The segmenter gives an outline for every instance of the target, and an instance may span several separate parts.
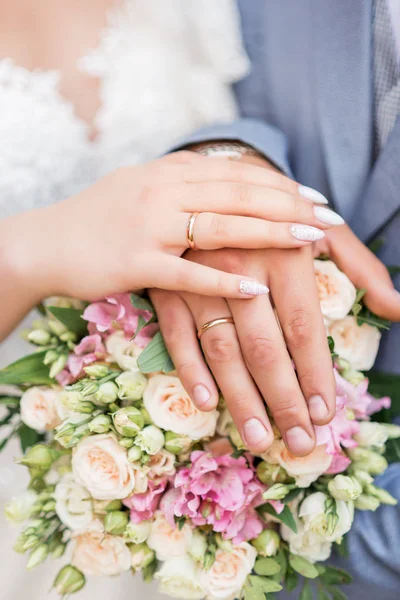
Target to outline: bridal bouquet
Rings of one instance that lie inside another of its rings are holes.
[[[388,440],[400,437],[400,427],[372,421],[370,415],[390,406],[390,397],[377,398],[368,391],[369,382],[362,371],[371,369],[379,346],[381,322],[362,305],[362,291],[357,291],[347,277],[329,260],[316,260],[315,266],[322,311],[326,324],[337,386],[337,414],[329,425],[316,428],[317,447],[307,458],[296,458],[289,453],[277,429],[272,447],[262,456],[251,455],[244,446],[221,397],[218,409],[204,414],[195,408],[174,372],[149,301],[135,295],[119,294],[91,304],[55,298],[42,307],[43,316],[26,335],[38,350],[0,372],[0,383],[9,385],[9,392],[0,396],[5,415],[1,423],[5,435],[2,446],[14,435],[19,436],[24,454],[17,461],[30,470],[30,488],[6,506],[8,520],[24,524],[14,550],[28,554],[27,567],[31,570],[49,557],[66,560],[53,585],[61,596],[80,591],[89,575],[114,576],[128,570],[159,582],[161,592],[176,598],[219,600],[263,600],[272,598],[284,588],[291,590],[301,581],[300,599],[313,598],[309,580],[315,579],[320,598],[345,599],[344,593],[335,586],[350,581],[349,574],[326,564],[334,547],[345,553],[345,534],[351,529],[355,510],[378,510],[381,503],[396,504],[395,499],[374,484],[374,478],[389,466],[384,452]]]

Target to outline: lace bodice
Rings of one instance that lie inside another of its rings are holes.
[[[121,4],[109,13],[107,26],[101,35],[99,45],[79,61],[78,68],[100,80],[101,106],[95,118],[94,126],[98,134],[95,141],[90,141],[89,126],[76,115],[73,107],[59,92],[60,73],[56,71],[29,71],[18,66],[10,59],[0,59],[0,217],[16,212],[47,204],[67,197],[122,164],[133,164],[153,158],[165,151],[178,139],[199,127],[218,121],[230,121],[236,117],[236,108],[230,86],[247,72],[249,63],[241,44],[238,15],[234,0],[123,0]]]

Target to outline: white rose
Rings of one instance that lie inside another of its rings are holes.
[[[257,555],[256,548],[245,542],[237,546],[233,546],[231,550],[217,549],[215,560],[211,568],[207,571],[202,571],[200,575],[200,581],[206,592],[206,598],[209,600],[232,600],[237,597],[240,597],[240,593],[247,577],[251,572],[254,566]]]
[[[218,417],[218,411],[202,412],[197,409],[191,401],[189,396],[183,387],[179,379],[173,376],[157,375],[151,378],[145,391],[143,397],[144,405],[155,425],[167,431],[171,431],[178,434],[186,434],[191,440],[196,440],[214,435]]]
[[[151,521],[142,521],[138,523],[129,522],[126,528],[124,533],[124,537],[130,542],[136,544],[140,544],[146,541],[150,533],[151,527]]]
[[[336,510],[338,517],[338,522],[332,534],[327,534],[328,518],[325,512],[325,502],[330,497],[322,492],[317,492],[307,497],[301,504],[299,510],[299,515],[304,525],[305,530],[318,535],[326,541],[333,542],[339,539],[349,531],[353,522],[354,516],[354,506],[353,502],[347,502],[340,500],[336,500]]]
[[[142,350],[135,342],[126,339],[123,331],[118,331],[111,334],[107,339],[105,344],[107,352],[110,356],[111,360],[115,362],[125,371],[138,371],[137,358]]]
[[[130,400],[134,401],[142,398],[148,380],[143,374],[138,371],[135,372],[131,371],[125,371],[115,379],[119,389],[118,394],[119,398],[125,400]]]
[[[349,316],[339,321],[335,321],[328,326],[327,332],[333,339],[335,343],[335,352],[342,358],[346,359],[354,369],[361,371],[367,371],[371,369],[374,364],[379,348],[381,333],[377,328],[364,322],[361,326],[357,324],[357,318],[353,316]]]
[[[358,433],[353,436],[356,441],[360,446],[365,447],[370,447],[383,448],[388,438],[388,432],[383,424],[375,422],[363,421],[359,423],[359,429]]]
[[[127,546],[122,538],[117,536],[105,533],[103,526],[100,521],[96,520],[89,525],[88,530],[72,535],[74,540],[72,558],[71,564],[81,571],[86,575],[113,576],[121,573],[130,569],[131,565],[131,554]]]
[[[75,448],[72,459],[72,469],[76,482],[88,489],[93,498],[101,500],[108,500],[123,499],[130,495],[135,485],[134,473],[132,467],[128,461],[126,450],[120,446],[111,434],[100,434],[85,438]]]
[[[29,427],[41,433],[55,429],[61,422],[65,415],[65,412],[59,398],[59,392],[53,388],[39,387],[32,387],[23,394],[20,401],[21,420]]]
[[[338,269],[334,262],[322,260],[314,260],[314,264],[317,284],[322,314],[325,319],[332,320],[342,319],[348,315],[356,299],[356,288],[346,275]]]
[[[8,521],[17,524],[21,523],[26,520],[29,519],[32,513],[32,509],[37,499],[37,495],[34,491],[28,490],[13,498],[5,505],[5,516]]]
[[[161,511],[157,511],[154,520],[151,525],[150,534],[147,540],[148,546],[155,551],[157,559],[163,561],[173,557],[178,557],[187,554],[191,546],[192,538],[192,528],[186,523],[180,530],[179,527],[172,527]]]
[[[273,464],[279,464],[290,476],[294,478],[298,487],[305,488],[309,487],[311,483],[315,481],[330,467],[332,460],[332,456],[326,453],[326,445],[317,446],[312,453],[304,457],[296,457],[291,454],[286,447],[282,438],[274,441],[272,445],[268,451],[261,456],[267,462]]]
[[[184,600],[202,600],[204,597],[204,591],[200,583],[198,571],[193,561],[187,556],[171,558],[164,562],[160,570],[155,573],[155,578],[160,581],[159,589],[160,593],[166,594],[175,598],[180,598]]]
[[[289,543],[290,553],[298,555],[308,560],[313,563],[327,560],[330,557],[331,553],[332,544],[311,531],[307,531],[299,519],[295,517],[297,528],[297,532],[295,533],[288,527],[281,524],[280,531],[283,539]]]
[[[93,518],[93,512],[92,501],[89,492],[83,487],[75,482],[73,475],[70,473],[63,476],[55,488],[54,497],[56,501],[56,512],[62,523],[72,530],[83,530],[90,524]]]

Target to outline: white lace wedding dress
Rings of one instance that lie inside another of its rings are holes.
[[[199,127],[218,121],[230,121],[236,117],[236,107],[229,85],[247,73],[249,63],[241,44],[238,14],[233,0],[123,0],[120,6],[110,12],[107,27],[101,34],[98,46],[79,61],[78,68],[101,80],[101,106],[95,118],[96,140],[90,142],[90,127],[76,116],[73,106],[62,97],[58,88],[60,77],[58,72],[28,71],[7,58],[0,58],[0,217],[58,201],[87,186],[104,174],[123,164],[132,164],[152,159],[166,151],[180,138]],[[49,561],[33,573],[25,573],[25,558],[13,553],[11,547],[18,532],[5,522],[0,514],[0,600],[39,600],[57,597],[54,592],[48,593],[55,571],[60,567]],[[139,577],[133,578],[129,573],[118,579],[92,579],[89,586],[77,596],[80,600],[137,597],[159,598],[155,588],[143,587]],[[19,455],[18,445],[11,444],[0,457],[0,505],[24,488],[26,481],[24,469],[13,465],[13,455]],[[16,332],[0,347],[0,368],[28,351]],[[37,236],[47,233],[38,231]]]

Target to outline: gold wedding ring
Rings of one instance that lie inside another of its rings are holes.
[[[199,213],[197,212],[193,212],[195,213],[192,213],[189,219],[187,224],[186,235],[187,241],[190,249],[196,249],[194,239],[194,232],[195,222],[197,217]]]
[[[230,324],[234,324],[234,321],[232,317],[224,317],[216,319],[215,319],[205,323],[198,330],[198,338],[200,339],[205,332],[213,327],[224,324],[228,323]]]

